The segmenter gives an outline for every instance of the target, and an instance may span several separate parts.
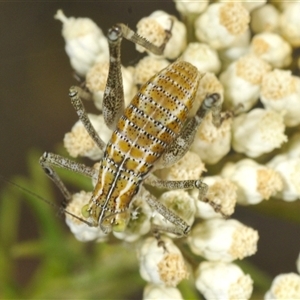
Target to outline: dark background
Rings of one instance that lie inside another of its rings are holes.
[[[58,8],[62,8],[66,16],[88,17],[95,21],[105,33],[113,23],[124,22],[134,29],[136,23],[143,17],[158,9],[162,9],[172,14],[176,14],[175,7],[172,1],[121,1],[67,2],[63,1],[51,2],[9,2],[0,2],[0,116],[0,173],[8,178],[15,174],[26,174],[26,154],[30,148],[35,147],[41,150],[41,155],[44,150],[52,151],[57,143],[62,141],[64,134],[69,131],[77,119],[68,97],[68,88],[76,82],[72,76],[72,72],[67,55],[64,50],[64,41],[61,35],[62,22],[52,19]],[[250,260],[265,270],[273,277],[279,273],[295,272],[295,262],[300,250],[300,226],[292,223],[261,216],[245,208],[239,208],[235,217],[240,221],[259,230],[260,235],[259,250]],[[136,60],[139,55],[130,43],[123,42],[122,60],[124,65]],[[22,226],[23,238],[30,235],[31,226],[29,218]]]

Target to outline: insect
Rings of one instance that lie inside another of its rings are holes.
[[[194,138],[196,132],[207,112],[211,110],[216,124],[219,122],[219,114],[221,110],[221,104],[220,95],[216,93],[207,95],[194,117],[188,119],[188,114],[192,107],[201,76],[196,67],[187,62],[177,60],[148,80],[140,89],[125,110],[122,84],[120,55],[122,38],[141,45],[155,54],[162,54],[166,44],[171,36],[172,24],[170,30],[166,30],[165,40],[161,46],[156,46],[134,32],[124,24],[117,24],[108,31],[108,39],[110,55],[110,64],[109,73],[103,99],[103,114],[106,125],[114,131],[107,145],[103,142],[89,120],[80,97],[81,90],[77,87],[71,87],[69,93],[70,99],[80,119],[91,137],[104,153],[100,163],[100,167],[98,175],[92,168],[52,153],[45,152],[41,158],[40,163],[46,173],[56,184],[62,192],[67,202],[71,199],[71,195],[53,168],[54,166],[68,169],[98,179],[89,203],[82,208],[82,215],[87,219],[86,223],[92,226],[99,226],[105,233],[125,230],[130,218],[129,205],[137,194],[143,182],[160,188],[175,189],[185,189],[198,188],[201,195],[205,195],[207,187],[200,179],[181,181],[163,181],[150,174],[156,169],[168,167],[181,159],[188,150]],[[163,205],[153,196],[149,196],[147,202],[154,209],[175,225],[173,229],[159,228],[180,235],[186,235],[191,227],[183,220],[169,209]]]

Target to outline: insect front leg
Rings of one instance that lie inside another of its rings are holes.
[[[67,204],[72,199],[72,195],[63,182],[57,173],[53,168],[54,167],[64,168],[65,169],[82,174],[88,177],[97,178],[98,174],[98,171],[94,169],[83,164],[81,164],[61,156],[56,154],[45,152],[41,157],[39,161],[42,167],[46,174],[56,185],[62,193]]]
[[[170,18],[171,25],[169,30],[166,30],[165,38],[161,46],[157,46],[148,41],[144,38],[140,36],[124,24],[118,23],[109,30],[107,35],[109,47],[110,60],[109,63],[109,71],[103,99],[103,107],[102,109],[105,122],[108,127],[112,130],[114,130],[118,121],[122,115],[124,110],[124,97],[121,67],[121,47],[122,37],[134,43],[142,46],[153,53],[158,55],[162,54],[167,43],[171,36],[171,31],[173,22]]]
[[[90,136],[97,145],[98,145],[99,149],[104,150],[106,146],[106,143],[102,140],[92,124],[87,114],[79,94],[82,92],[81,88],[72,86],[69,91],[69,96],[71,100],[71,102],[78,116],[78,117],[84,126]]]

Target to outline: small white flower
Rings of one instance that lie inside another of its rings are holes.
[[[203,219],[222,218],[224,217],[219,213],[221,212],[216,212],[214,208],[209,203],[205,202],[199,200],[199,192],[198,190],[194,190],[190,192],[191,196],[195,199],[196,207],[196,217],[199,217]],[[207,199],[207,194],[206,197]]]
[[[103,153],[92,139],[84,127],[80,120],[75,123],[76,124],[72,127],[71,132],[65,134],[64,141],[64,146],[68,152],[72,157],[83,156],[88,157],[93,160],[97,160],[102,157]],[[92,124],[95,128],[98,133],[106,144],[111,137],[112,131],[108,129],[105,123],[102,115],[96,116],[98,115],[88,114],[88,116]]]
[[[249,0],[248,0],[241,1],[242,4],[249,12],[254,10],[259,7],[263,5],[268,1],[266,0],[255,0],[257,1]],[[227,0],[220,0],[217,2],[230,2]]]
[[[238,36],[234,42],[230,47],[219,50],[218,53],[222,64],[221,68],[222,70],[226,70],[230,64],[246,54],[248,54],[249,50],[250,43],[251,37],[251,32],[248,28],[245,32]]]
[[[279,26],[280,26],[279,30],[281,35],[294,47],[299,47],[300,45],[300,17],[299,19],[300,11],[300,3],[297,1],[283,1],[283,3],[286,2],[285,6],[281,15],[280,14]]]
[[[263,75],[261,90],[261,100],[265,107],[266,108],[271,109],[278,112],[284,112],[284,122],[286,126],[296,126],[300,124],[300,78],[291,74],[291,71],[287,71],[275,69],[271,72],[269,72]]]
[[[268,200],[272,196],[283,189],[283,183],[280,174],[274,170],[264,165],[259,164],[253,160],[249,159],[244,159],[234,163],[227,163],[222,170],[221,174],[235,183],[238,188],[237,193],[237,199],[238,203],[243,204],[256,204],[260,202],[265,199]]]
[[[171,239],[167,238],[161,239],[165,246],[158,245],[158,240],[152,237],[150,237],[143,241],[141,247],[139,247],[138,252],[138,258],[140,262],[140,273],[142,278],[147,281],[152,283],[157,284],[173,287],[177,285],[180,281],[188,277],[187,267],[186,266],[182,255],[179,249],[174,244]]]
[[[249,299],[252,293],[253,287],[253,281],[249,275],[245,275],[241,269],[236,265],[232,263],[212,262],[202,262],[199,266],[196,272],[196,288],[202,293],[206,300],[213,300],[236,299]]]
[[[225,3],[216,3],[209,5],[205,12],[198,17],[195,22],[195,32],[197,39],[201,42],[205,42],[213,48],[218,50],[224,48],[231,46],[237,38],[247,30],[250,19],[248,11],[240,3],[234,2],[229,2]]]
[[[282,178],[283,182],[283,188],[280,192],[276,194],[276,198],[277,197],[286,201],[294,201],[300,198],[300,157],[291,157],[287,155],[276,155],[267,165],[272,168],[280,174]]]
[[[178,20],[173,16],[170,15],[163,11],[156,11],[147,17],[143,18],[138,22],[137,27],[137,33],[145,38],[157,46],[159,46],[163,43],[166,34],[164,30],[170,30],[172,21],[173,19],[172,35],[165,48],[163,55],[163,57],[170,59],[174,59],[178,57],[183,50],[185,49],[186,45],[186,29],[183,23]],[[143,47],[136,44],[137,51],[142,52],[147,51],[150,55],[154,55]]]
[[[134,69],[133,76],[135,84],[137,84],[141,85],[145,83],[153,76],[160,71],[169,65],[170,63],[165,59],[152,56],[145,56],[145,57],[141,59],[135,67]]]
[[[266,4],[254,10],[251,15],[251,22],[250,26],[254,33],[258,33],[265,32],[265,31],[272,32],[277,31],[277,30],[279,26],[279,11],[271,4]]]
[[[194,190],[190,192],[191,196],[195,199],[196,207],[196,217],[199,217],[203,219],[219,218],[223,216],[228,216],[232,215],[234,211],[237,198],[236,192],[237,188],[235,184],[231,181],[227,179],[222,178],[219,176],[206,176],[204,179],[204,183],[208,185],[208,190],[205,196],[208,202],[199,201],[199,190]],[[216,212],[213,206],[211,204],[220,208],[220,212]]]
[[[92,241],[96,240],[97,241],[103,241],[107,239],[107,235],[100,228],[100,226],[94,227],[89,226],[78,219],[73,217],[66,213],[66,223],[69,227],[71,231],[74,235],[76,239],[82,242]],[[81,213],[82,207],[88,203],[92,195],[92,192],[86,192],[82,191],[79,193],[77,193],[72,196],[72,200],[67,204],[66,210],[79,217],[84,218]]]
[[[286,67],[291,64],[292,58],[292,48],[289,43],[288,43],[279,35],[275,33],[269,32],[264,32],[255,35],[252,39],[250,47],[250,52],[265,60],[266,62],[270,63],[273,67],[277,68],[281,68]]]
[[[251,108],[257,103],[259,95],[260,90],[260,86],[264,74],[271,70],[270,65],[263,60],[254,55],[246,55],[233,62],[220,76],[220,80],[224,87],[224,104],[227,109],[231,109],[237,107],[240,103],[242,106],[242,110],[247,111]]]
[[[296,299],[300,299],[300,275],[295,273],[288,273],[286,274],[281,274],[276,276],[273,281],[270,290],[265,294],[264,298],[265,300],[269,300]]]
[[[143,300],[183,300],[183,298],[180,292],[177,288],[173,287],[167,287],[162,285],[156,284],[147,284],[144,289],[143,296]]]
[[[245,154],[250,157],[257,157],[262,154],[270,152],[276,148],[279,148],[283,143],[287,141],[287,137],[284,133],[285,127],[283,121],[283,116],[275,111],[256,108],[247,113],[242,114],[235,118],[232,125],[232,134],[233,138],[232,145],[235,151]]]
[[[189,43],[187,47],[183,53],[182,54],[181,59],[185,61],[189,62],[195,66],[201,72],[208,72],[217,73],[220,71],[221,65],[217,52],[207,44],[203,43],[193,42],[195,43]]]
[[[187,1],[183,0],[173,0],[175,3],[176,8],[178,12],[185,16],[196,15],[197,15],[203,12],[207,7],[209,3],[209,1],[207,0],[201,0],[203,1],[195,0],[191,0]]]
[[[160,178],[164,180],[187,180],[200,179],[201,175],[204,171],[206,171],[204,163],[201,160],[199,156],[194,153],[190,151],[188,151],[179,161],[171,166],[172,167],[162,169],[157,171],[157,174],[158,172]]]
[[[224,120],[218,128],[213,123],[212,114],[208,114],[203,121],[203,122],[197,132],[193,143],[191,147],[191,151],[195,152],[204,162],[210,164],[214,164],[221,160],[230,150],[231,136],[231,131],[232,119],[233,118],[229,117]],[[220,115],[224,116],[224,112]]]
[[[231,262],[237,259],[242,259],[245,257],[253,255],[257,250],[258,235],[257,231],[244,225],[238,221],[233,219],[228,220],[216,218],[218,219],[213,219],[207,220],[193,227],[191,233],[188,237],[187,241],[193,253],[203,256],[206,260],[214,261]]]
[[[205,98],[208,94],[217,93],[220,95],[220,99],[222,103],[223,101],[223,97],[224,91],[223,87],[221,83],[215,74],[210,72],[206,72],[201,74],[202,76],[200,80],[196,96],[195,97],[193,106],[189,113],[189,117],[190,117],[194,116]]]
[[[178,216],[188,223],[190,225],[192,225],[194,221],[196,209],[195,204],[194,198],[190,196],[188,192],[183,190],[174,190],[165,192],[159,197],[158,201],[166,207],[170,209]],[[167,221],[163,216],[159,214],[155,214],[153,219],[153,223],[160,226],[167,227],[171,228],[175,226],[175,225]],[[175,235],[171,234],[172,238]]]
[[[237,187],[234,183],[227,179],[222,178],[219,176],[206,176],[203,181],[208,185],[208,190],[204,198],[209,202],[204,202],[199,200],[199,190],[191,190],[190,195],[195,199],[196,207],[196,216],[202,219],[221,218],[225,215],[225,216],[229,216],[233,214],[236,202],[237,197],[236,192]],[[220,212],[216,212],[214,207],[212,205],[220,207]]]
[[[92,66],[89,70],[86,75],[86,85],[90,92],[92,92],[94,103],[96,107],[100,110],[102,110],[102,106],[104,93],[106,85],[108,75],[109,65],[108,60],[103,62],[98,62]],[[133,81],[133,77],[131,72],[129,69],[122,66],[121,68],[122,74],[123,91],[124,93],[125,107],[128,105],[137,91]]]
[[[74,69],[79,75],[84,76],[91,66],[98,60],[105,61],[103,60],[108,60],[108,46],[106,38],[103,34],[101,29],[89,18],[76,18],[72,17],[68,18],[64,15],[62,10],[58,10],[54,17],[62,22],[63,24],[62,34],[65,40],[66,44],[65,49],[70,59],[71,64]]]

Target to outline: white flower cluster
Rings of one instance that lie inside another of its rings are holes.
[[[253,286],[252,280],[234,261],[254,254],[257,248],[258,232],[236,220],[221,218],[232,214],[236,204],[253,205],[273,197],[287,201],[294,201],[300,198],[300,135],[296,133],[292,137],[285,132],[287,126],[292,134],[300,123],[300,79],[287,69],[296,65],[292,60],[292,50],[300,45],[300,2],[286,2],[276,6],[265,1],[221,1],[210,4],[206,1],[191,1],[173,0],[186,24],[162,11],[156,11],[141,20],[137,25],[137,32],[156,45],[161,44],[173,20],[172,35],[162,57],[155,56],[150,53],[139,61],[136,66],[122,67],[125,102],[126,106],[141,85],[176,58],[191,62],[203,75],[191,114],[195,112],[206,95],[213,92],[220,94],[224,109],[221,115],[221,124],[217,129],[212,122],[212,114],[207,115],[197,133],[191,149],[180,161],[169,168],[157,171],[154,175],[164,180],[184,180],[199,179],[206,170],[216,175],[205,177],[204,182],[209,186],[203,202],[199,201],[201,194],[197,189],[187,191],[175,190],[161,193],[158,200],[193,227],[187,241],[191,251],[205,259],[195,269],[195,287],[208,299],[250,299]],[[150,192],[141,186],[141,190],[132,202],[130,209],[131,219],[125,231],[113,233],[116,238],[137,245],[141,276],[148,282],[144,292],[144,299],[183,299],[180,292],[176,287],[179,282],[188,276],[191,271],[180,249],[173,240],[174,235],[170,234],[161,238],[162,245],[153,237],[144,238],[150,231],[152,225],[165,226],[172,225],[150,208],[146,200]],[[63,23],[63,36],[66,42],[66,50],[72,66],[77,73],[85,78],[86,87],[91,94],[96,107],[101,109],[109,63],[107,42],[100,29],[92,20],[85,18],[67,18],[60,9],[54,17]],[[97,161],[102,155],[81,124],[76,122],[70,133],[65,134],[64,144],[71,156],[85,156]],[[299,274],[279,274],[264,299],[286,299],[300,296],[300,283]],[[82,241],[94,240],[103,242],[106,238],[99,228],[91,228],[68,215],[67,222],[75,236]],[[88,200],[90,193],[82,192],[74,195],[67,209],[74,214],[81,216],[80,209]],[[109,139],[111,132],[105,125],[102,116],[88,115],[105,143]],[[137,46],[137,51],[146,51],[142,47]],[[197,39],[192,41],[186,39],[193,36]]]
[[[287,299],[299,299],[300,297],[300,275],[293,273],[289,273],[287,274],[281,274],[275,277],[275,278],[272,283],[272,285],[270,289],[266,294],[264,299],[266,300]]]

